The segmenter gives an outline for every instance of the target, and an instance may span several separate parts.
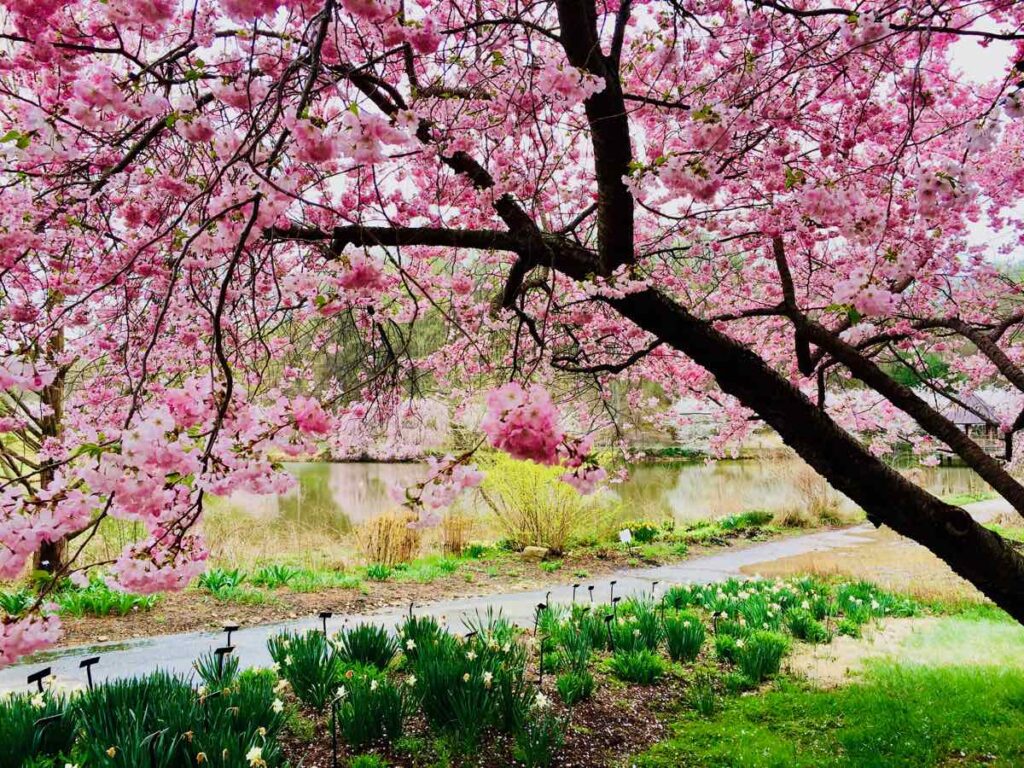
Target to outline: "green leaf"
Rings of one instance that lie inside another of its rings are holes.
[[[698,122],[713,124],[720,122],[720,117],[710,105],[705,105],[691,113],[692,119]]]
[[[802,185],[806,179],[806,174],[800,169],[787,166],[785,169],[785,190],[791,190]]]

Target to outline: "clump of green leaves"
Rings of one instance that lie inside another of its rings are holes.
[[[574,670],[559,675],[556,682],[557,689],[562,700],[567,706],[572,706],[591,697],[593,693],[595,685],[594,677],[587,669],[578,671]]]
[[[388,666],[398,653],[398,641],[381,625],[362,623],[357,626],[339,632],[335,637],[335,645],[343,661],[370,665],[382,670]]]
[[[268,649],[283,678],[287,680],[296,696],[306,705],[322,712],[334,696],[344,670],[342,660],[324,634],[314,629],[303,633],[283,632],[268,640]]]
[[[645,685],[651,685],[658,681],[665,673],[665,664],[660,656],[645,647],[633,650],[617,650],[608,662],[612,673],[622,680]]]
[[[767,631],[755,631],[745,639],[736,640],[737,648],[735,654],[735,660],[742,672],[755,682],[759,682],[778,673],[782,659],[789,647],[789,643],[784,636],[779,633]]]
[[[691,662],[697,658],[704,643],[706,634],[704,625],[699,616],[691,612],[684,612],[666,618],[664,622],[664,629],[667,647],[670,657],[675,661]]]
[[[403,735],[404,716],[406,707],[403,694],[399,687],[387,679],[375,674],[355,673],[344,678],[338,689],[338,726],[347,743],[358,748],[383,740],[394,741]]]

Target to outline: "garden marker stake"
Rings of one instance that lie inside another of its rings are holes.
[[[713,633],[717,635],[718,631],[717,629],[718,621],[721,615],[722,611],[715,611],[712,615]]]
[[[330,611],[322,611],[319,613],[319,617],[322,621],[323,627],[323,632],[326,637],[327,635],[327,620],[333,616],[333,613]]]
[[[537,636],[539,623],[539,619],[541,612],[548,606],[544,603],[538,603],[536,607],[535,620],[534,632],[533,633],[535,637]]]
[[[653,601],[656,597],[656,590],[657,586],[660,582],[656,580],[652,582],[652,591],[651,595]]]
[[[579,583],[574,583],[572,586],[572,603],[575,604],[576,600],[576,592],[580,585]]]
[[[224,656],[231,654],[234,650],[234,646],[223,646],[225,647],[216,648],[214,651],[217,661],[218,676],[223,676]]]
[[[79,669],[85,669],[87,677],[88,687],[91,691],[93,689],[94,685],[91,669],[93,665],[98,664],[100,657],[96,656],[82,660],[79,665]]]
[[[615,649],[614,639],[612,634],[611,627],[611,623],[615,617],[611,614],[607,614],[604,620],[606,625],[606,629],[608,638],[608,642],[610,650],[614,653]]]
[[[49,666],[27,676],[27,684],[31,686],[34,682],[37,686],[39,693],[43,693],[44,689],[43,684],[43,680],[51,675],[51,669]]]
[[[589,585],[588,588],[590,599],[591,604],[593,604],[594,600],[593,594],[594,590],[594,585]]]
[[[239,629],[239,625],[235,624],[226,624],[223,628],[227,636],[225,646],[231,646],[231,639],[232,633]]]
[[[616,597],[611,600],[612,604],[613,614],[617,619],[617,605],[620,601],[622,597]]]
[[[340,697],[336,696],[331,702],[331,722],[332,744],[332,762],[333,768],[338,768],[338,742],[337,731],[338,709]]]
[[[610,600],[614,601],[614,593],[615,585],[617,584],[617,580],[612,580],[610,583]]]

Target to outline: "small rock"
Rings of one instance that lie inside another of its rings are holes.
[[[530,562],[538,562],[546,559],[549,553],[549,549],[544,547],[536,546],[526,546],[521,553],[521,559]]]
[[[107,642],[109,639],[109,637],[105,635],[100,635],[96,638],[98,642]]]

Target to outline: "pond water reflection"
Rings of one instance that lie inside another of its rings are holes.
[[[611,488],[622,499],[624,518],[674,518],[679,521],[719,517],[755,508],[774,512],[804,508],[823,496],[838,503],[840,507],[851,511],[854,505],[831,489],[798,459],[777,458],[707,463],[650,463],[632,467],[629,480]],[[222,502],[226,506],[259,519],[278,519],[307,529],[311,528],[339,534],[395,506],[388,493],[389,484],[410,485],[426,476],[423,463],[308,463],[287,465],[299,480],[297,487],[279,497],[237,494]],[[914,480],[939,496],[983,492],[988,486],[970,470],[959,466],[910,469]],[[475,506],[471,498],[464,503]]]

